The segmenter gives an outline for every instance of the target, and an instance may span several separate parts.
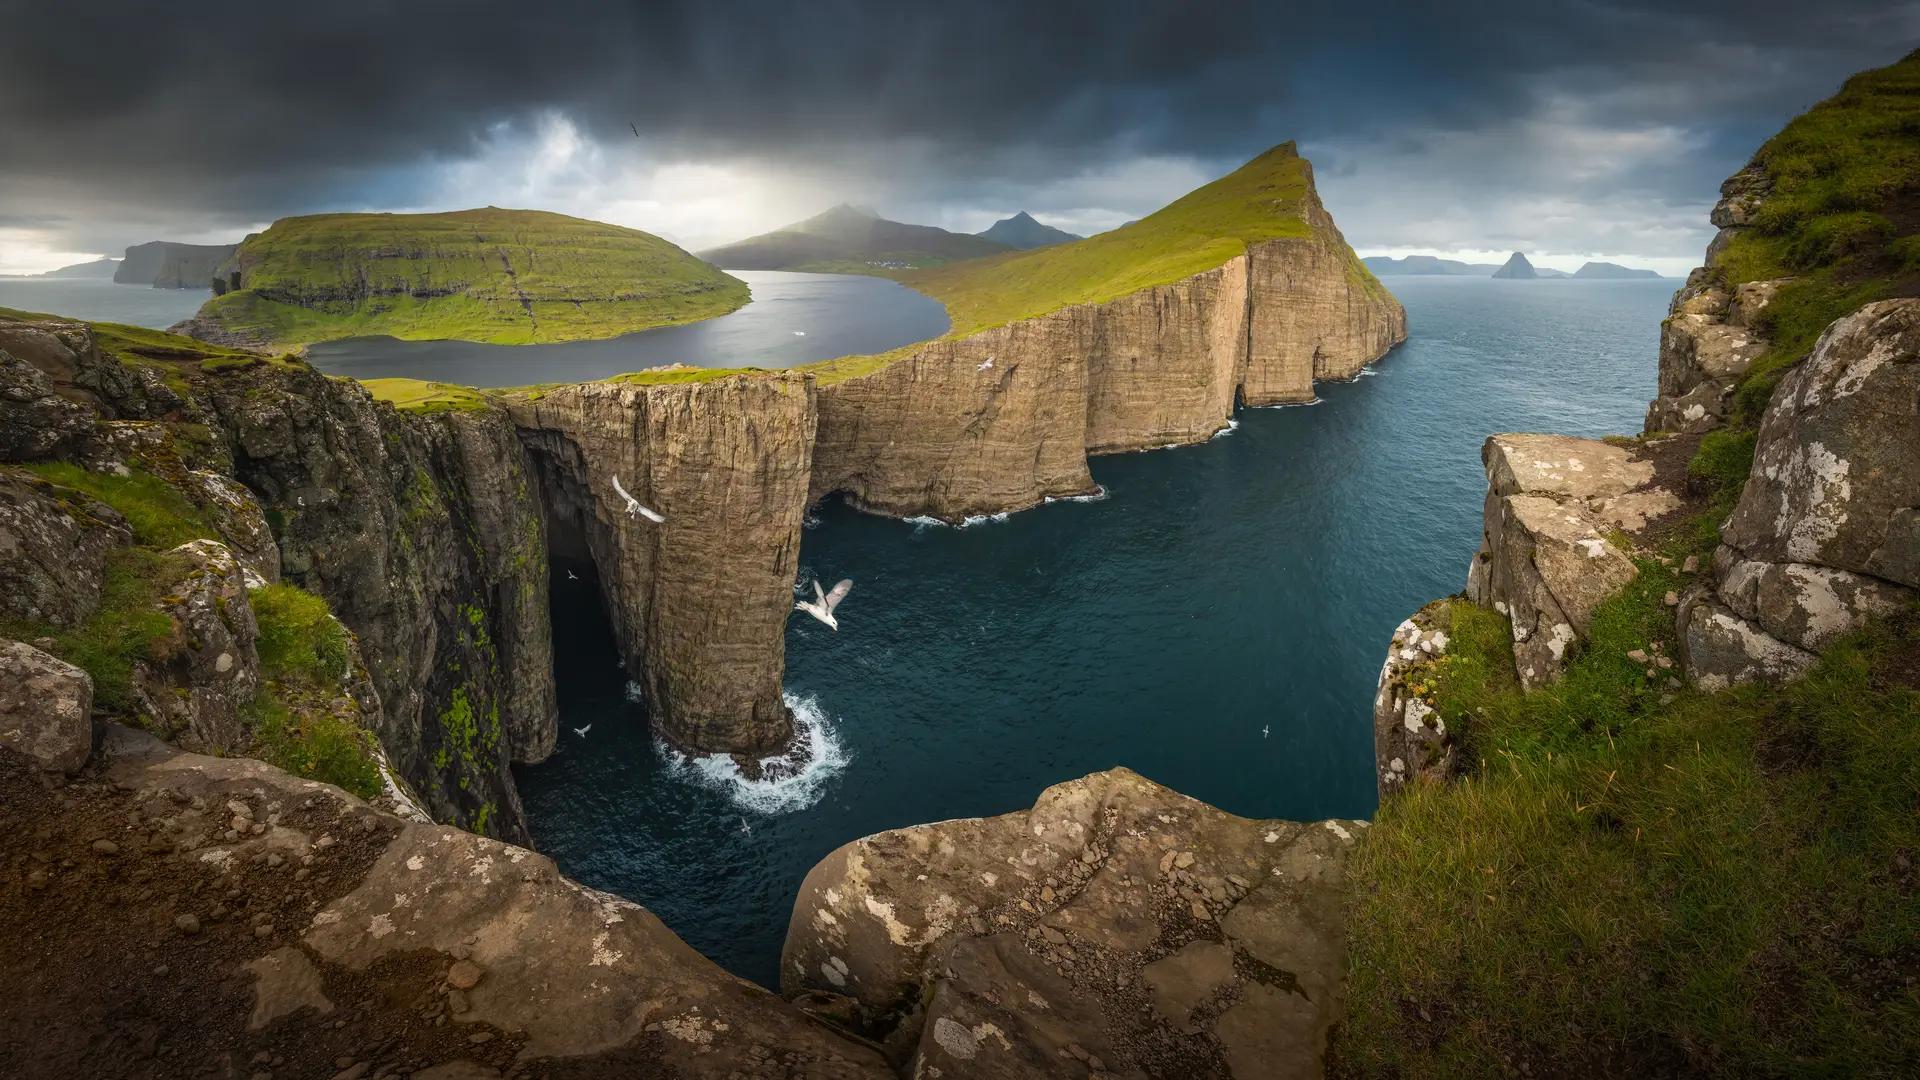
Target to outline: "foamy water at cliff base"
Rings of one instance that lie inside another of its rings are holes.
[[[830,719],[823,713],[815,699],[786,694],[785,700],[794,717],[794,738],[784,752],[758,759],[758,775],[749,777],[735,758],[725,754],[685,755],[658,738],[654,748],[669,764],[669,774],[682,782],[695,783],[726,795],[738,808],[760,814],[775,814],[798,810],[815,804],[849,761]]]
[[[786,687],[817,714],[841,761],[749,810],[746,790],[717,762],[712,772],[661,758],[606,646],[597,667],[573,667],[586,648],[557,649],[564,725],[595,724],[585,741],[563,731],[560,755],[519,775],[536,843],[573,876],[646,905],[697,948],[738,973],[771,985],[797,885],[814,863],[846,841],[892,827],[1027,808],[1048,784],[1121,764],[1240,816],[1290,818],[1369,817],[1375,807],[1370,716],[1374,685],[1392,628],[1432,597],[1459,591],[1479,538],[1484,484],[1479,445],[1492,431],[1635,432],[1654,389],[1658,332],[1675,281],[1584,283],[1397,278],[1389,285],[1408,307],[1413,338],[1361,380],[1321,384],[1317,407],[1241,410],[1231,436],[1164,452],[1096,457],[1091,468],[1104,500],[1019,512],[984,529],[886,520],[828,501],[802,539],[802,582],[854,579],[835,632],[804,615],[789,621]]]

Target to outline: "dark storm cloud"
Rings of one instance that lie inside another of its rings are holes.
[[[908,140],[926,148],[894,183],[918,184],[929,202],[976,184],[1038,184],[1131,156],[1180,155],[1215,164],[1245,157],[1284,137],[1361,146],[1491,128],[1530,113],[1550,89],[1603,102],[1595,123],[1706,123],[1716,147],[1680,169],[1717,169],[1851,70],[1896,59],[1920,27],[1914,5],[1875,0],[1671,4],[1667,2],[1396,4],[947,2],[942,4],[825,2],[542,3],[0,3],[1,216],[72,218],[57,231],[106,222],[239,224],[326,205],[406,204],[405,170],[477,155],[491,126],[560,110],[604,143],[641,134],[685,152],[803,165]],[[1339,167],[1365,170],[1357,153]]]

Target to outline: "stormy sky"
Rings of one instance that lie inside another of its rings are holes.
[[[973,231],[1020,208],[1075,232],[1095,232],[1141,215],[1278,142],[1295,138],[1315,164],[1321,192],[1352,244],[1366,253],[1416,251],[1493,259],[1516,247],[1564,269],[1598,255],[1678,273],[1699,260],[1715,189],[1769,133],[1857,70],[1892,62],[1920,43],[1920,2],[1825,0],[1354,3],[988,0],[626,3],[515,2],[128,3],[0,1],[0,273],[39,271],[156,238],[227,242],[290,213],[532,206],[643,228],[696,250],[778,226],[848,200],[895,218]]]

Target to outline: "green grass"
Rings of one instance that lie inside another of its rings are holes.
[[[218,538],[218,532],[191,501],[176,488],[151,473],[135,468],[126,476],[95,472],[67,462],[38,462],[21,467],[59,486],[82,492],[113,508],[126,518],[137,543],[154,548],[171,548],[195,539]]]
[[[749,300],[748,286],[650,233],[543,212],[490,208],[437,214],[329,214],[284,219],[242,244],[236,255],[245,288],[209,300],[199,315],[229,330],[277,347],[355,336],[385,335],[406,339],[458,339],[513,344],[605,338],[653,327],[696,321],[732,311]]]
[[[51,636],[52,654],[86,671],[93,681],[95,707],[108,712],[125,712],[135,705],[132,678],[135,663],[162,658],[167,653],[173,630],[172,620],[157,608],[163,582],[177,572],[178,566],[163,554],[140,548],[119,548],[109,554],[99,606],[82,624],[67,630],[27,624],[7,626],[0,633],[19,641]]]
[[[1920,244],[1914,233],[1920,224],[1920,51],[1893,65],[1856,75],[1835,95],[1795,119],[1761,148],[1754,159],[1773,184],[1754,225],[1737,233],[1713,264],[1728,284],[1792,277],[1762,316],[1772,347],[1754,363],[1736,391],[1736,422],[1748,426],[1756,423],[1781,375],[1809,352],[1821,332],[1835,320],[1876,299],[1920,293]]]
[[[274,695],[263,694],[254,702],[253,719],[258,757],[292,774],[338,786],[367,800],[379,795],[383,786],[372,751],[372,734],[349,720],[322,710],[296,713]]]
[[[336,687],[347,674],[350,663],[350,643],[347,631],[332,615],[326,600],[295,586],[281,582],[250,590],[249,597],[258,627],[257,649],[263,675],[276,680],[299,680],[318,687]]]
[[[1472,719],[1469,775],[1452,785],[1419,785],[1387,801],[1353,865],[1349,1014],[1336,1040],[1337,1074],[1447,1077],[1511,1074],[1524,1062],[1534,1076],[1672,1074],[1901,1076],[1920,1053],[1920,1007],[1909,979],[1920,954],[1920,813],[1920,697],[1911,684],[1920,655],[1920,615],[1834,647],[1806,680],[1780,689],[1750,687],[1713,696],[1692,691],[1654,693],[1606,671],[1617,659],[1606,645],[1579,662],[1616,687],[1594,711],[1569,707],[1596,687],[1538,700],[1492,686]],[[1505,640],[1471,631],[1455,638],[1465,666],[1510,664]]]
[[[454,384],[402,378],[359,379],[376,400],[390,403],[404,411],[426,413],[457,411],[477,411],[490,407],[487,395],[475,389]]]
[[[1309,190],[1309,168],[1290,142],[1265,153],[1225,177],[1201,187],[1141,220],[1086,239],[1036,250],[974,260],[901,275],[900,280],[942,301],[950,312],[953,337],[1047,313],[1072,305],[1108,301],[1152,286],[1173,282],[1224,264],[1257,242],[1284,237],[1306,237],[1310,230],[1303,213]],[[1372,277],[1355,259],[1356,273],[1363,281]]]

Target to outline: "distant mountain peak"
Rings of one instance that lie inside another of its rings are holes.
[[[1494,278],[1509,279],[1534,279],[1540,276],[1534,267],[1522,252],[1515,251],[1503,266],[1492,275]]]
[[[1047,225],[1034,218],[1024,209],[1009,217],[1002,219],[976,236],[1022,250],[1029,250],[1079,240],[1079,236]]]

